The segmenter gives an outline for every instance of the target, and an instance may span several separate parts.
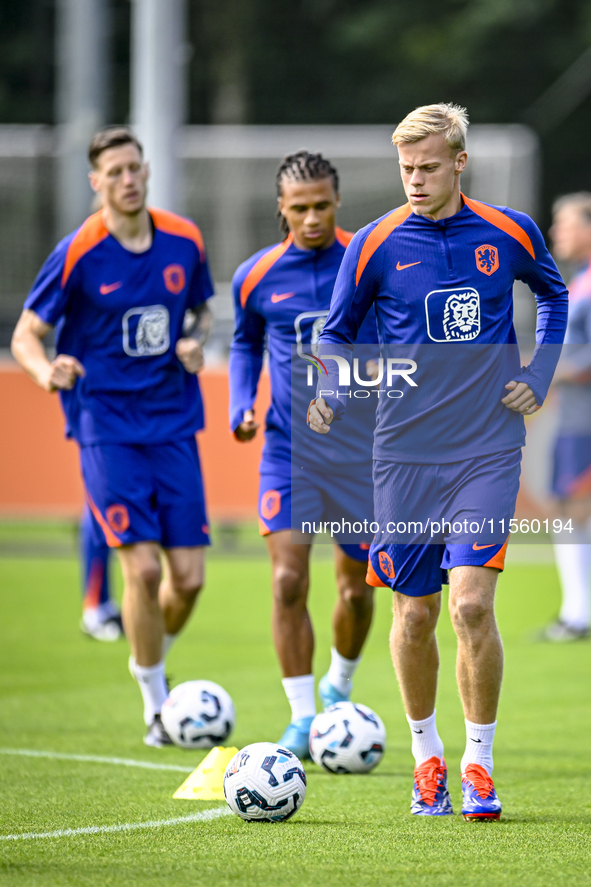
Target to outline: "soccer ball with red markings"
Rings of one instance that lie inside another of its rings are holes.
[[[201,748],[210,748],[223,743],[229,736],[234,726],[235,714],[233,701],[227,692],[216,683],[204,680],[183,682],[171,691],[162,708],[161,717],[163,726],[175,745],[188,749]]]
[[[246,746],[233,757],[226,769],[223,782],[225,798],[232,812],[248,822],[282,822],[292,817],[302,805],[306,794],[307,780],[303,766],[297,756],[290,751],[274,743],[260,742]]]
[[[353,773],[366,773],[373,769],[381,760],[385,751],[386,735],[384,726],[378,715],[366,706],[347,701],[331,705],[315,717],[312,723],[310,733],[310,751],[312,759],[326,770],[336,774]]]

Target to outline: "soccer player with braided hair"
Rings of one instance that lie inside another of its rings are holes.
[[[328,160],[319,153],[314,154],[303,149],[294,154],[286,155],[278,168],[275,181],[278,203],[277,214],[280,224],[280,230],[287,238],[290,234],[290,226],[279,205],[283,195],[284,178],[297,182],[316,181],[326,179],[331,180],[335,196],[339,194],[339,177],[337,171]],[[340,203],[340,199],[337,199],[337,207]]]
[[[319,446],[318,438],[306,428],[303,439],[292,440],[300,423],[291,428],[291,412],[299,416],[298,397],[308,403],[314,388],[306,387],[308,364],[304,359],[292,359],[292,346],[296,346],[300,358],[311,355],[327,315],[334,283],[351,234],[336,227],[335,216],[340,203],[338,172],[323,155],[302,150],[283,159],[276,176],[278,211],[284,240],[255,254],[239,267],[232,282],[237,323],[230,353],[230,427],[238,441],[250,441],[258,431],[253,408],[265,347],[268,351],[272,401],[266,417],[265,442],[260,470],[259,512],[261,533],[266,539],[271,560],[273,601],[272,620],[273,637],[291,710],[291,722],[279,742],[303,758],[309,758],[309,731],[316,709],[312,664],[314,637],[307,606],[311,536],[296,537],[301,515],[313,522],[340,516],[354,522],[372,516],[371,448],[375,407],[366,401],[356,401],[328,460],[325,446]],[[370,534],[335,538],[335,563],[338,597],[333,617],[334,640],[330,670],[320,681],[319,693],[324,706],[350,698],[352,680],[372,620],[373,591],[365,581]],[[371,316],[360,333],[359,342],[376,342],[375,320]],[[368,430],[361,437],[351,430],[361,424]]]

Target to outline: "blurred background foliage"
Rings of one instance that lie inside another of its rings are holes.
[[[422,103],[449,99],[467,106],[473,123],[529,122],[542,138],[544,214],[547,218],[550,202],[559,193],[591,187],[589,148],[591,137],[591,57],[575,109],[547,116],[537,101],[591,45],[591,4],[586,0],[324,0],[293,0],[287,4],[269,0],[187,0],[188,14],[189,123],[396,123],[408,110]],[[0,0],[0,123],[54,123],[54,45],[55,0]],[[111,11],[110,104],[112,121],[128,119],[130,0],[105,0]]]

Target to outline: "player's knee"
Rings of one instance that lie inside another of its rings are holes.
[[[157,593],[162,575],[162,571],[160,563],[157,559],[147,559],[137,564],[135,572],[137,578],[152,592]]]
[[[339,594],[344,604],[358,615],[364,615],[373,608],[373,588],[369,587],[364,581],[358,581],[356,582],[342,583],[339,587]]]
[[[201,573],[197,573],[193,571],[188,572],[173,576],[173,587],[176,594],[186,600],[194,600],[199,594],[203,587],[203,577]]]
[[[435,629],[437,621],[438,611],[433,608],[427,598],[412,598],[407,601],[405,606],[399,610],[395,618],[395,628],[397,632],[401,633],[407,642],[415,643],[420,642],[431,635]]]
[[[273,573],[273,593],[276,600],[284,606],[295,606],[300,605],[306,600],[307,594],[307,580],[304,574],[292,566],[282,564],[275,567]]]
[[[456,630],[473,631],[478,629],[487,622],[491,614],[489,607],[481,600],[476,597],[462,597],[462,598],[450,601],[450,613],[453,624]]]

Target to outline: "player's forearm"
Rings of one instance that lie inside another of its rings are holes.
[[[243,350],[233,343],[230,354],[229,367],[230,399],[230,425],[233,433],[242,422],[245,412],[252,409],[255,401],[263,360],[262,354],[257,354],[247,350]]]
[[[323,330],[318,342],[318,358],[326,369],[326,377],[319,372],[317,387],[317,397],[323,398],[332,411],[334,421],[340,421],[344,416],[347,408],[350,395],[350,374],[353,363],[354,347],[351,343],[343,344],[337,344],[331,338],[326,337]],[[343,369],[348,380],[342,378]]]
[[[568,296],[566,288],[561,294],[545,298],[537,297],[537,308],[536,341],[538,345],[562,344],[565,336],[568,316]]]
[[[560,355],[565,333],[568,313],[568,296],[565,289],[564,293],[545,298],[537,297],[538,309],[537,313],[536,346],[530,364],[519,377],[517,381],[524,381],[529,385],[535,395],[538,406],[542,405],[545,399],[555,371]]]
[[[52,369],[51,363],[47,356],[44,345],[40,338],[29,330],[24,330],[17,325],[12,338],[11,347],[12,354],[21,367],[30,375],[39,386],[47,390]]]
[[[201,346],[205,345],[210,335],[213,321],[213,316],[207,305],[203,304],[193,311],[187,312],[187,317],[183,329],[183,337],[196,340]]]
[[[207,306],[204,306],[198,318],[197,328],[200,344],[204,347],[209,338],[213,324],[213,315]]]

